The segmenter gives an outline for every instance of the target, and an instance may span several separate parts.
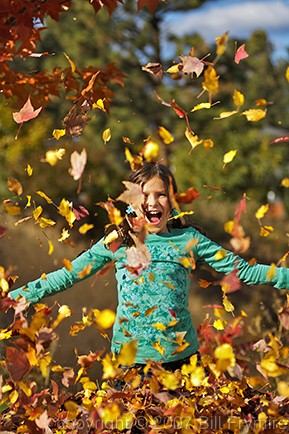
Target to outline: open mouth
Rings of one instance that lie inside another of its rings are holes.
[[[146,214],[146,218],[150,224],[157,225],[160,223],[162,215],[162,212],[158,211],[146,211],[145,216]]]

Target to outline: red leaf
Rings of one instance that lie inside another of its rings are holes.
[[[234,59],[235,63],[239,64],[240,61],[248,57],[250,55],[246,52],[245,48],[245,44],[242,44],[237,50],[235,54],[235,58]]]
[[[13,113],[13,118],[16,123],[20,124],[22,123],[30,120],[37,117],[40,112],[42,108],[42,107],[39,108],[35,110],[34,109],[31,103],[30,97],[29,96],[26,102],[19,112],[17,112]]]
[[[30,371],[30,364],[25,352],[21,349],[12,347],[6,347],[6,363],[7,369],[13,381],[17,382],[22,380],[25,375]]]
[[[194,187],[190,187],[185,193],[175,194],[175,198],[178,203],[188,204],[192,203],[195,199],[199,197],[200,194],[199,193]]]
[[[282,136],[284,137],[280,137],[275,139],[270,142],[270,144],[274,144],[285,143],[289,142],[289,136]]]
[[[226,294],[234,292],[240,289],[241,288],[241,284],[239,279],[237,275],[237,271],[235,270],[232,271],[232,272],[227,275],[222,279],[220,283],[222,287],[225,287],[225,291],[224,291]]]
[[[89,211],[84,207],[81,205],[79,206],[73,207],[73,212],[75,215],[77,220],[81,220],[83,218],[87,217],[89,215]]]
[[[144,7],[148,7],[147,8],[150,12],[154,14],[157,8],[159,1],[160,0],[138,0],[137,6],[139,11],[141,9],[143,9]]]
[[[171,106],[174,110],[177,115],[181,118],[185,117],[187,114],[187,112],[179,106],[176,104],[175,100],[170,101],[170,103]]]

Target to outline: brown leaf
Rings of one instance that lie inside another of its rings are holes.
[[[283,307],[278,310],[278,314],[280,322],[282,326],[285,330],[289,330],[289,296],[287,293],[287,299],[284,307]]]
[[[22,380],[25,375],[27,375],[30,370],[30,364],[25,352],[25,351],[19,348],[8,346],[6,349],[6,363],[7,369],[10,375],[12,380],[16,382]]]
[[[8,190],[18,195],[21,195],[23,193],[23,189],[21,184],[17,179],[10,177],[9,177],[7,182],[8,188]]]

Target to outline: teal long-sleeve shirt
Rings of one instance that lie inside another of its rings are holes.
[[[221,260],[216,260],[216,255],[222,248],[217,243],[213,242],[194,228],[172,229],[169,233],[157,234],[148,234],[146,244],[151,256],[151,262],[148,268],[144,269],[138,278],[126,268],[127,261],[125,248],[121,247],[114,253],[105,247],[102,239],[73,261],[71,271],[63,268],[46,275],[46,279],[38,279],[29,283],[24,287],[11,291],[10,296],[14,299],[21,295],[25,297],[27,301],[34,303],[45,297],[64,290],[83,279],[94,274],[111,261],[115,261],[118,295],[118,304],[113,333],[111,349],[114,353],[119,353],[121,346],[131,340],[137,340],[137,349],[136,363],[142,363],[149,360],[170,362],[184,358],[196,352],[199,347],[197,336],[188,307],[191,268],[189,264],[193,256],[195,263],[205,262],[217,271],[227,274],[236,269],[240,280],[248,284],[270,284],[279,289],[289,289],[289,269],[278,267],[273,277],[268,279],[268,272],[271,266],[259,264],[250,265],[242,258],[227,250]]]

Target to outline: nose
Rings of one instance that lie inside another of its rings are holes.
[[[152,194],[150,194],[149,196],[148,194],[147,201],[147,206],[153,206],[157,203],[157,199],[156,195]]]

